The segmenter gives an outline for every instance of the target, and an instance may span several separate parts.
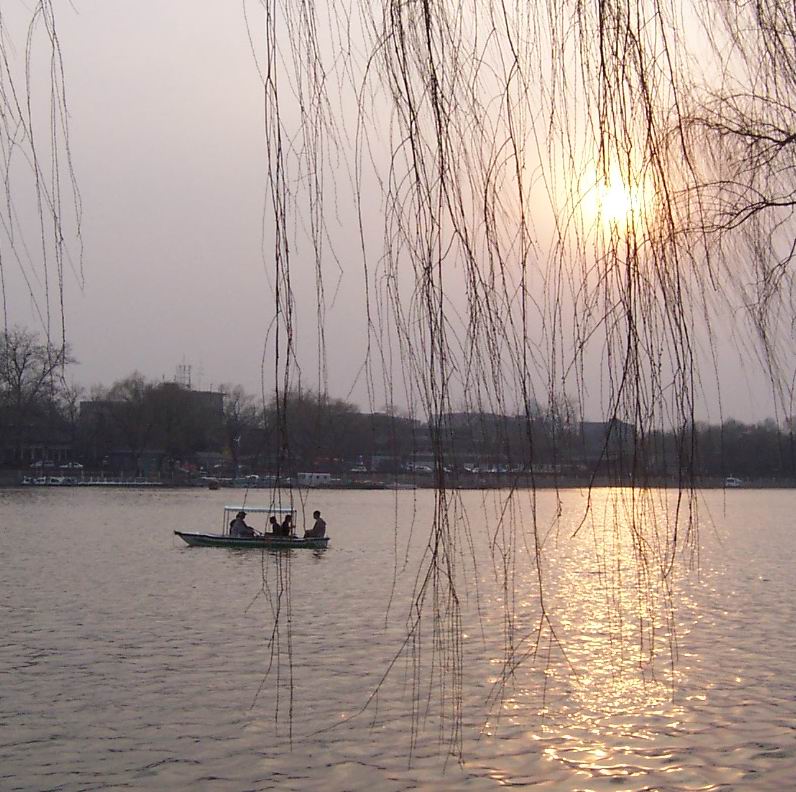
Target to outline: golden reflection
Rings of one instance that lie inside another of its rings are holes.
[[[545,548],[544,571],[549,627],[539,645],[549,646],[549,651],[537,651],[529,662],[512,667],[511,679],[506,682],[500,709],[502,723],[521,728],[527,745],[537,745],[541,755],[587,777],[619,779],[646,774],[651,766],[668,767],[671,760],[659,744],[661,731],[681,717],[682,710],[673,697],[677,681],[676,653],[671,556],[673,539],[678,529],[666,502],[666,494],[618,488],[591,491],[591,507],[584,522],[582,510],[565,517],[559,536],[569,536]]]

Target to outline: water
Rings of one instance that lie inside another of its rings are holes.
[[[785,491],[705,492],[700,506],[700,554],[682,551],[669,593],[653,582],[637,585],[640,568],[623,536],[603,532],[614,503],[608,491],[594,493],[595,520],[579,527],[586,497],[577,491],[561,492],[560,521],[555,493],[541,492],[537,504],[543,565],[543,595],[555,637],[541,619],[528,500],[499,520],[500,494],[465,493],[454,515],[452,562],[464,639],[451,645],[450,600],[438,600],[440,640],[434,644],[433,601],[424,603],[419,645],[405,642],[413,588],[429,534],[434,499],[430,492],[318,492],[305,505],[323,510],[333,542],[328,550],[283,554],[186,547],[172,530],[218,530],[223,506],[243,493],[196,491],[160,492],[43,489],[0,492],[0,605],[4,638],[0,650],[0,790],[179,789],[245,790],[496,789],[508,785],[558,789],[783,789],[796,784],[796,599],[794,518],[796,493]],[[523,659],[495,700],[508,640]],[[660,547],[674,526],[658,517]],[[447,672],[462,660],[461,685]],[[500,585],[505,570],[514,587]]]

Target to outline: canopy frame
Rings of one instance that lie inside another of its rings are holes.
[[[249,514],[294,515],[294,524],[295,520],[296,509],[292,507],[273,506],[265,506],[257,505],[253,506],[243,505],[225,505],[223,514],[222,525],[222,534],[228,534],[230,529],[229,525],[231,517],[242,511]]]

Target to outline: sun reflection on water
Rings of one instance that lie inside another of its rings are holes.
[[[675,695],[679,672],[676,661],[678,630],[687,628],[675,623],[673,601],[675,582],[671,561],[676,524],[653,494],[646,496],[616,488],[593,492],[592,508],[583,524],[580,515],[572,517],[571,539],[561,539],[545,549],[544,566],[545,593],[551,618],[550,631],[557,636],[547,657],[538,651],[534,661],[515,668],[500,705],[500,721],[485,733],[500,735],[502,729],[523,729],[523,739],[546,759],[587,777],[619,780],[647,773],[651,765],[660,770],[677,763],[661,743],[661,735],[675,728],[684,715]],[[493,665],[500,665],[504,658],[496,658]]]

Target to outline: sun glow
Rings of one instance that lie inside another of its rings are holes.
[[[652,206],[652,189],[644,179],[631,180],[615,166],[610,172],[588,180],[581,192],[583,197],[584,219],[587,223],[611,232],[624,233],[632,228],[639,229],[647,222]]]
[[[598,201],[603,217],[610,221],[624,221],[637,202],[630,190],[621,184],[602,183],[598,188]]]

